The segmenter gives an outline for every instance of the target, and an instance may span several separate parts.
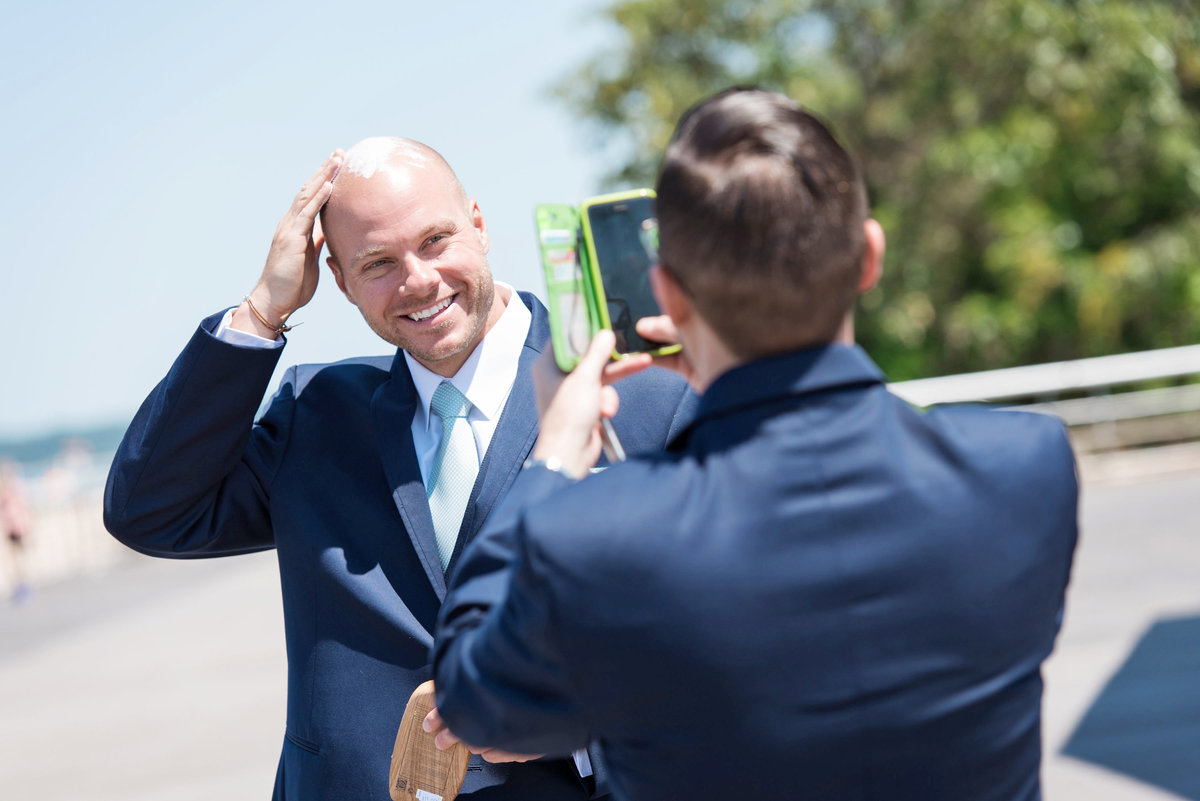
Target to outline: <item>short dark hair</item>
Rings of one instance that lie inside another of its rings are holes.
[[[657,214],[660,226],[660,256],[663,267],[679,282],[707,323],[737,356],[753,358],[834,340],[843,319],[855,301],[865,245],[863,227],[868,214],[866,191],[855,163],[823,124],[784,95],[755,88],[734,88],[694,105],[681,119],[668,146],[657,183]]]

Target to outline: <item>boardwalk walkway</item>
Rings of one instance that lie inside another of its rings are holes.
[[[283,731],[285,666],[278,579],[272,554],[226,560],[166,562],[129,555],[88,576],[41,588],[30,606],[0,608],[0,795],[7,801],[255,801],[269,797]],[[1152,801],[1200,799],[1200,463],[1196,470],[1151,478],[1125,475],[1109,464],[1084,488],[1082,536],[1063,634],[1047,668],[1045,796],[1050,801]]]

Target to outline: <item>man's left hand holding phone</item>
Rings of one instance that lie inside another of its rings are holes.
[[[561,464],[561,471],[576,478],[584,478],[599,459],[603,445],[601,417],[612,418],[618,411],[619,399],[612,383],[646,369],[654,362],[649,354],[638,354],[616,361],[611,361],[615,339],[613,331],[605,329],[595,334],[578,365],[565,375],[556,364],[552,349],[547,349],[535,363],[533,374],[540,422],[538,438],[531,458]]]

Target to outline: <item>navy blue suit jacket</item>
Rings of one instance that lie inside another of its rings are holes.
[[[527,751],[563,751],[599,737],[615,797],[629,801],[739,798],[946,801],[1013,801],[1039,798],[1041,663],[1050,652],[1059,626],[1076,536],[1077,487],[1072,454],[1061,423],[1050,417],[969,407],[916,410],[888,392],[878,368],[857,348],[833,345],[761,360],[726,372],[702,397],[696,420],[666,453],[640,458],[574,484],[547,470],[527,470],[459,565],[439,623],[434,668],[440,711],[450,728],[468,742]],[[496,574],[490,565],[515,551],[512,572]]]
[[[221,316],[208,318],[139,411],[116,454],[105,494],[105,522],[111,533],[133,549],[156,556],[187,558],[226,555],[276,548],[280,567],[288,663],[287,726],[275,792],[276,799],[386,799],[391,750],[407,699],[416,685],[428,678],[433,625],[447,589],[409,426],[419,399],[402,355],[292,367],[260,421],[251,425],[281,351],[236,347],[211,336]],[[530,295],[522,295],[533,316],[516,381],[481,466],[450,568],[517,476],[536,439],[537,418],[529,367],[550,336],[545,308]],[[491,766],[474,759],[460,797],[478,799],[583,799],[600,787],[581,781],[570,760]],[[613,421],[627,449],[660,450],[690,394],[679,378],[658,369],[634,386],[622,387],[621,411]]]

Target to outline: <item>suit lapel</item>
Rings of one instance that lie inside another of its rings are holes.
[[[481,529],[499,500],[506,494],[533,448],[538,432],[538,421],[532,377],[532,365],[544,348],[550,336],[548,318],[544,306],[533,296],[527,293],[518,293],[531,311],[530,329],[523,347],[515,380],[482,464],[447,571],[452,570],[465,546]]]
[[[426,494],[412,439],[411,428],[418,397],[403,355],[397,351],[389,380],[374,393],[371,405],[381,458],[392,496],[417,555],[439,599],[443,601],[446,593],[446,574],[442,569]],[[538,424],[531,369],[549,338],[549,325],[545,307],[533,295],[518,293],[530,310],[532,317],[515,380],[482,464],[466,510],[456,546],[448,567],[452,569],[465,544],[477,534],[495,506],[515,480],[536,439]]]
[[[429,507],[412,437],[411,427],[418,398],[403,355],[397,351],[389,381],[378,388],[372,399],[372,414],[381,458],[392,496],[419,560],[439,598],[444,598],[446,588]]]

